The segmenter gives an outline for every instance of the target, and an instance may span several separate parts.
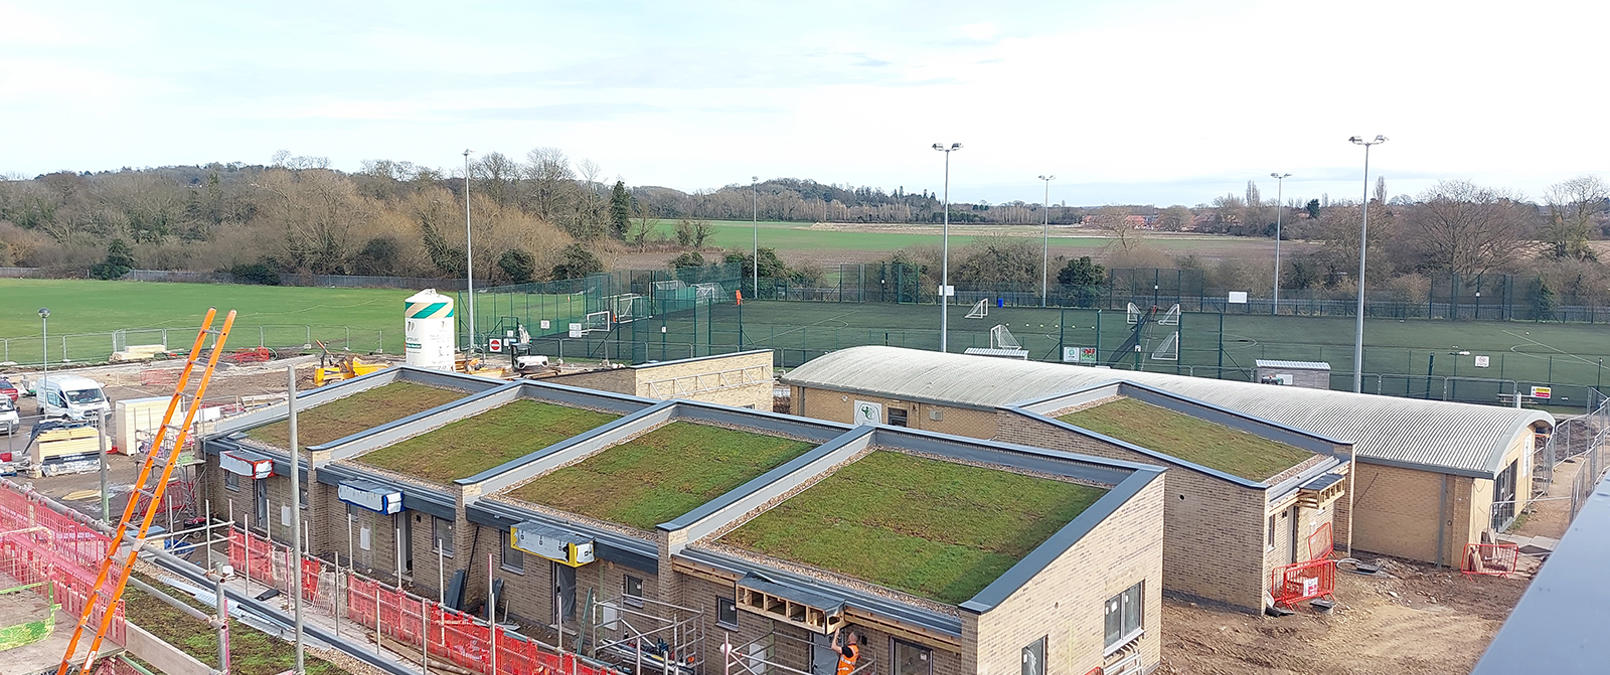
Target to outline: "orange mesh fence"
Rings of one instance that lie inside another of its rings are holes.
[[[1332,528],[1331,523],[1324,523],[1307,538],[1307,543],[1309,554],[1309,560],[1317,560],[1330,557],[1334,551]]]
[[[1518,545],[1511,543],[1500,543],[1492,544],[1478,543],[1467,545],[1463,559],[1461,569],[1466,575],[1506,576],[1516,571],[1518,564]]]
[[[0,572],[21,583],[50,581],[55,599],[69,616],[79,616],[89,599],[99,563],[108,546],[109,538],[76,519],[56,512],[34,498],[6,487],[0,487],[0,548]],[[120,599],[111,609],[114,617],[106,637],[118,644],[124,644],[125,634],[122,603]],[[115,584],[115,578],[107,578],[91,620],[99,622],[108,610],[106,600]],[[43,595],[47,589],[35,589]]]
[[[1291,605],[1315,598],[1332,596],[1334,592],[1336,567],[1334,559],[1322,559],[1295,563],[1275,568],[1271,574],[1270,593],[1277,605]]]

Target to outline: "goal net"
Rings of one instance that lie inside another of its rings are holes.
[[[694,284],[696,295],[696,299],[699,304],[707,305],[719,301],[723,294],[724,290],[721,284],[712,282]]]
[[[1001,324],[993,327],[990,331],[990,348],[995,349],[1021,349],[1022,345],[1011,333],[1005,325]]]
[[[592,312],[585,315],[583,327],[587,332],[606,331],[610,330],[611,316],[611,311],[607,311]]]
[[[1154,349],[1151,355],[1151,359],[1155,360],[1170,361],[1178,361],[1179,343],[1179,332],[1175,331],[1166,337],[1158,347]]]
[[[965,318],[985,318],[988,314],[988,299],[982,299],[975,303]]]
[[[1127,305],[1126,323],[1133,325],[1139,322],[1142,314],[1140,308],[1130,301]]]
[[[647,317],[646,300],[643,296],[633,293],[610,296],[609,308],[613,313],[613,320],[617,323],[626,323]]]
[[[1180,321],[1180,305],[1176,303],[1156,322],[1161,325],[1178,325]]]

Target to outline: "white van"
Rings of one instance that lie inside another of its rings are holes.
[[[79,420],[91,419],[99,412],[110,412],[110,406],[100,383],[85,377],[73,375],[52,375],[39,384],[36,391],[41,415],[46,418],[63,417]]]
[[[20,425],[20,417],[14,405],[8,396],[0,395],[0,431],[9,436],[16,433]]]

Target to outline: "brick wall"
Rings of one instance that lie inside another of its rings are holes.
[[[1479,536],[1479,528],[1472,533],[1472,513],[1484,519],[1491,493],[1490,481],[1478,481],[1486,485],[1476,491],[1488,496],[1473,500],[1473,479],[1418,470],[1359,463],[1355,483],[1353,547],[1358,550],[1397,556],[1422,561],[1437,562],[1438,522],[1443,523],[1443,564],[1456,563],[1465,543],[1473,536]]]
[[[1162,478],[1148,485],[999,605],[982,615],[963,611],[965,672],[995,675],[1020,673],[1021,648],[1045,636],[1048,673],[1083,673],[1107,664],[1104,658],[1105,602],[1137,583],[1143,583],[1142,635],[1137,645],[1147,670],[1160,662],[1163,565],[1164,500],[1174,498]]]
[[[549,382],[651,398],[677,398],[770,411],[772,406],[773,358],[769,351],[749,354],[735,354],[627,368],[587,372],[548,378]],[[677,391],[676,380],[694,377],[692,388],[709,390],[677,395],[667,393]],[[726,387],[718,374],[727,371],[752,370],[759,373],[751,377],[754,381],[744,385],[739,373],[729,373]]]
[[[1164,588],[1172,592],[1223,602],[1252,611],[1261,611],[1263,590],[1266,585],[1265,536],[1266,490],[1243,487],[1190,469],[1170,465],[1168,472],[1168,496],[1165,501]],[[1001,411],[997,440],[1156,465],[1168,463],[1123,447],[1073,432],[1044,420],[1014,412]]]
[[[883,423],[889,423],[889,411],[894,408],[907,412],[907,427],[976,438],[991,438],[996,434],[997,414],[994,410],[981,410],[865,395],[841,393],[829,390],[793,387],[791,412],[797,415],[844,423],[854,423],[854,405],[859,400],[883,405]]]

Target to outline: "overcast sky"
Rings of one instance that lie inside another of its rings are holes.
[[[389,3],[361,9],[337,2],[211,3],[195,2],[49,3],[0,1],[0,173],[29,176],[44,172],[231,161],[266,164],[276,150],[330,158],[333,168],[356,169],[364,159],[395,158],[455,171],[464,148],[522,157],[534,146],[555,146],[633,184],[708,189],[758,176],[810,178],[831,183],[939,190],[943,157],[927,148],[934,142],[965,144],[952,159],[952,198],[1039,201],[1038,173],[1056,174],[1050,198],[1075,204],[1207,202],[1258,177],[1265,197],[1276,194],[1270,171],[1290,172],[1285,197],[1358,198],[1363,153],[1347,136],[1384,134],[1392,139],[1370,156],[1393,194],[1414,193],[1441,178],[1466,178],[1539,197],[1547,184],[1585,173],[1610,174],[1606,81],[1609,11],[1603,2],[1173,2],[1152,0],[1017,2],[833,2]]]

